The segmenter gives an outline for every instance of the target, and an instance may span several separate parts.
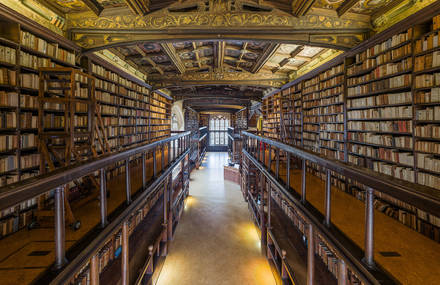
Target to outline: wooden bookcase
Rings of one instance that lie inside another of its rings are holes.
[[[319,71],[296,80],[274,95],[264,98],[262,106],[266,136],[283,140],[286,143],[300,146],[328,157],[363,167],[401,179],[414,182],[440,190],[440,47],[439,39],[440,27],[440,15],[417,25],[413,24],[398,32],[365,45],[364,48],[348,52]],[[376,197],[375,205],[377,209],[435,240],[440,242],[440,219],[386,195],[380,195]],[[332,176],[332,183],[362,200],[364,196],[363,186],[350,179]],[[281,97],[283,120],[290,133],[284,138],[277,137],[276,130],[272,125],[276,119],[277,101]],[[310,164],[307,169],[323,179],[324,173]],[[292,122],[298,122],[298,128],[291,128]],[[302,103],[291,103],[292,96],[297,93],[292,97]],[[292,138],[302,142],[298,144]]]
[[[142,81],[132,77],[94,55],[89,56],[85,64],[77,65],[75,60],[80,50],[78,46],[64,38],[41,28],[34,26],[21,25],[8,19],[0,19],[1,28],[0,43],[0,187],[40,174],[40,155],[38,151],[38,129],[39,103],[38,96],[40,84],[39,69],[44,67],[53,68],[73,68],[85,71],[95,78],[96,109],[93,110],[95,122],[101,122],[101,130],[94,130],[94,141],[98,155],[110,151],[116,151],[168,137],[170,133],[171,99],[151,90],[151,86]],[[0,212],[0,238],[29,225],[33,218],[38,199],[36,198]],[[115,173],[108,171],[109,176],[119,173],[122,163],[115,168]],[[53,110],[52,114],[48,114],[51,110],[43,108],[47,115],[54,116],[59,110]],[[107,144],[100,144],[99,140],[105,135]],[[84,120],[78,117],[74,121],[79,124]]]
[[[39,82],[39,67],[74,67],[75,59],[79,48],[65,40],[60,40],[54,35],[47,35],[39,30],[32,30],[23,25],[4,19],[0,19],[1,28],[0,41],[0,129],[0,186],[26,179],[39,174],[40,163],[38,149],[38,104]],[[0,238],[29,225],[33,218],[33,212],[37,204],[37,197],[0,212]]]
[[[262,130],[264,135],[270,138],[277,139],[281,139],[282,132],[280,126],[280,119],[281,113],[280,115],[281,107],[280,95],[281,94],[277,93],[272,96],[269,96],[263,99],[262,107],[263,113],[263,128]]]

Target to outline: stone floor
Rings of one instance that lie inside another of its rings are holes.
[[[276,284],[270,267],[266,259],[261,253],[260,242],[257,229],[251,220],[249,211],[246,203],[243,199],[239,185],[223,180],[223,167],[227,161],[227,153],[208,153],[200,169],[191,172],[190,195],[187,201],[184,214],[177,228],[175,237],[157,283],[159,285],[177,284],[182,285],[201,285],[205,284],[214,285],[226,284],[231,285],[267,285]]]

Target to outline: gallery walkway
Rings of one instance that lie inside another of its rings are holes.
[[[176,230],[175,237],[157,283],[159,285],[177,284],[182,285],[202,285],[207,284],[226,285],[270,285],[275,283],[269,264],[261,253],[260,242],[257,230],[250,218],[250,213],[242,196],[239,185],[223,180],[223,167],[227,161],[227,153],[208,153],[200,169],[191,172],[190,195],[187,201],[185,212]]]

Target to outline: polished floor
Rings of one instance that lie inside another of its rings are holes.
[[[257,230],[250,217],[250,213],[244,200],[239,185],[223,180],[223,167],[227,161],[227,154],[212,152],[207,154],[204,162],[200,168],[191,173],[190,196],[187,201],[182,219],[178,226],[165,263],[156,284],[161,285],[177,284],[182,285],[209,285],[267,285],[276,284],[270,266],[261,252],[259,236]]]

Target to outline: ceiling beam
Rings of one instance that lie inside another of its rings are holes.
[[[150,0],[125,0],[126,3],[136,16],[137,15],[143,16],[146,15],[149,11],[150,13]]]
[[[104,9],[100,4],[100,3],[95,0],[82,0],[82,1],[95,15],[99,16],[103,10]]]
[[[236,67],[239,68],[239,66],[243,57],[243,56],[247,51],[246,49],[248,45],[248,42],[244,42],[241,51],[240,49],[240,54],[237,61],[236,62]]]
[[[197,44],[196,42],[192,42],[193,51],[195,55],[197,63],[198,63],[200,70],[202,67],[202,63],[200,59],[199,50],[197,48]]]
[[[135,47],[136,51],[137,51],[141,54],[143,59],[147,60],[147,62],[151,64],[162,76],[164,73],[163,69],[158,66],[151,58],[151,57],[148,56],[145,51],[140,48],[140,47],[136,45]]]
[[[315,2],[315,0],[293,0],[292,3],[292,15],[296,17],[298,17],[305,16],[307,13],[311,8]]]
[[[263,53],[259,58],[252,68],[251,68],[250,72],[256,74],[254,73],[258,73],[261,69],[267,62],[277,51],[281,45],[282,44],[276,43],[270,43],[263,52]]]
[[[245,93],[229,91],[203,91],[197,90],[197,94],[193,94],[186,92],[185,93],[181,92],[172,92],[172,96],[176,97],[189,98],[197,97],[198,98],[224,97],[232,98],[245,99],[259,99],[263,97],[263,93],[259,94],[253,93]]]
[[[185,72],[185,66],[182,61],[180,57],[178,55],[172,43],[164,43],[160,45],[166,54],[167,54],[171,61],[179,72],[180,74],[184,74]]]
[[[225,54],[225,48],[226,44],[225,41],[219,41],[216,43],[215,56],[215,67],[221,70],[223,67],[224,60]]]
[[[339,17],[340,17],[350,10],[354,5],[358,3],[359,0],[345,0],[336,10],[337,13]]]

